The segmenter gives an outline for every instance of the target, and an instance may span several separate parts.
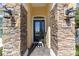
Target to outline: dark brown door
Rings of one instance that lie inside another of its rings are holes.
[[[43,20],[34,20],[34,42],[38,42],[43,40],[44,39],[45,27],[45,21]]]

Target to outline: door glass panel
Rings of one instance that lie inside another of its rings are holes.
[[[40,32],[40,22],[35,22],[35,32]]]
[[[34,42],[37,42],[42,41],[40,40],[44,38],[45,27],[45,24],[43,20],[35,20],[34,23]]]
[[[34,35],[34,41],[37,42],[39,41],[40,31],[40,22],[38,21],[33,22],[35,23],[34,26],[34,33],[35,37]]]
[[[41,23],[42,27],[41,25],[42,29],[41,27],[42,31],[43,33],[45,29],[44,27],[45,27],[44,21],[41,22],[42,24]]]

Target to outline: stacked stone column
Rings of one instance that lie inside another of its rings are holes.
[[[7,4],[5,5],[7,9],[11,9],[12,11],[12,15],[10,15],[10,18],[4,18],[3,21],[3,55],[6,56],[19,56],[20,54],[20,4]]]
[[[75,55],[75,18],[74,17],[67,20],[68,19],[64,19],[64,9],[68,7],[64,7],[64,3],[61,4],[56,4],[58,5],[57,9],[58,7],[58,19],[59,17],[57,24],[58,22],[58,55],[63,56],[61,55],[66,56],[71,56]]]
[[[50,21],[51,27],[51,47],[53,51],[54,51],[56,55],[63,56],[71,56],[75,55],[75,18],[74,17],[69,19],[69,20],[64,19],[64,14],[65,16],[64,10],[68,8],[64,6],[64,3],[57,3],[53,9],[51,11],[51,15],[50,19],[51,23]]]

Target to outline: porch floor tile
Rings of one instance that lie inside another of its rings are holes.
[[[29,51],[26,51],[24,55],[25,56],[50,56],[50,50],[48,48],[44,47],[35,47],[33,51],[30,50],[31,53],[29,54],[28,55]]]

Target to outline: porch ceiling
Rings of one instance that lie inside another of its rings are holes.
[[[47,6],[47,3],[32,3],[31,5],[34,7],[42,7]]]

